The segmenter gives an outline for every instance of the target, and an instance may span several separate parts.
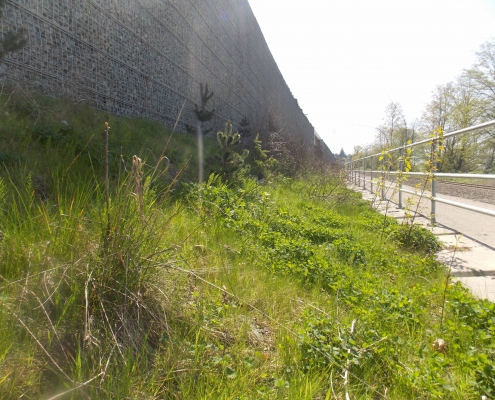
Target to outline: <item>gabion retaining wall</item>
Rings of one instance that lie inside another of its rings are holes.
[[[275,127],[284,133],[300,135],[309,150],[314,150],[316,141],[321,145],[325,158],[331,160],[332,156],[326,145],[314,139],[314,129],[297,104],[282,76],[271,54],[247,0],[7,0],[1,29],[15,29],[22,26],[27,28],[29,43],[23,50],[7,57],[2,68],[6,79],[22,82],[50,95],[70,97],[116,114],[133,115],[164,121],[167,126],[173,126],[185,100],[185,104],[178,130],[185,131],[186,124],[197,125],[193,110],[195,102],[199,103],[199,83],[206,83],[215,94],[210,103],[216,110],[215,118],[208,124],[216,131],[222,128],[228,118],[237,127],[243,117],[248,117],[252,131],[266,131]]]

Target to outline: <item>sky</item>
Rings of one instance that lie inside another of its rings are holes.
[[[339,152],[342,147],[347,154],[352,153],[355,145],[364,146],[373,142],[377,127],[382,123],[386,107],[391,101],[400,103],[408,124],[420,118],[436,86],[456,79],[464,69],[471,67],[476,61],[476,53],[484,42],[495,37],[495,0],[248,0],[261,28],[268,45],[287,84],[317,132],[333,152]]]

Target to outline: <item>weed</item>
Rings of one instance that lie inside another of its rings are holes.
[[[390,231],[389,237],[400,245],[408,248],[430,254],[434,254],[442,249],[442,244],[434,234],[427,229],[416,225],[408,226],[410,225],[399,224],[401,225],[395,225]]]
[[[337,240],[333,243],[333,247],[341,259],[348,262],[350,265],[357,266],[362,266],[366,265],[366,254],[364,249],[361,244],[353,242],[346,238],[342,238]]]

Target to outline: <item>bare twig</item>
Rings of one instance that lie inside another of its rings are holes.
[[[388,336],[386,336],[367,346],[362,348],[359,350],[359,354],[361,354],[373,347],[379,343],[388,339]]]
[[[88,289],[89,283],[91,279],[92,271],[91,271],[85,283],[85,319],[84,323],[85,325],[84,330],[85,328],[84,335],[84,341],[88,340],[88,343],[91,344],[89,321],[90,316],[89,315],[89,308]]]
[[[102,383],[106,375],[107,370],[110,363],[111,358],[115,349],[115,347],[118,345],[115,345],[112,349],[109,356],[107,360],[107,362],[103,371],[97,376],[101,376],[101,383]]]
[[[105,239],[105,251],[107,251],[107,244],[110,234],[110,208],[109,185],[109,161],[108,157],[109,149],[109,130],[110,128],[108,122],[105,122],[105,129],[104,133],[105,137],[105,152],[104,156],[105,160],[105,193],[106,211],[107,223]]]
[[[85,382],[77,385],[73,388],[66,391],[58,394],[46,400],[54,400],[66,395],[67,394],[79,389],[87,385],[96,379],[104,374],[104,371],[103,371],[99,374],[97,375]]]
[[[300,299],[296,299],[297,302],[304,304],[312,308],[321,313],[330,318],[330,315],[319,308],[310,303],[303,301],[305,300]]]
[[[160,163],[164,157],[165,152],[175,131],[177,125],[179,121],[185,105],[186,104],[186,100],[185,99],[180,110],[177,116],[174,126],[170,135],[161,153],[157,163],[156,164],[150,179],[153,180],[153,178]]]
[[[90,143],[94,137],[95,135],[95,133],[93,133],[93,134],[89,140],[84,146],[81,150],[74,158],[69,165],[65,171],[65,173],[67,173],[76,160],[77,160],[84,151],[86,148]]]
[[[331,387],[332,395],[335,399],[339,399],[338,398],[335,393],[333,385],[333,370],[330,375],[330,383]]]
[[[41,343],[34,334],[29,328],[22,320],[10,307],[5,304],[4,305],[4,306],[18,321],[27,331],[30,335],[35,341],[41,349],[47,356],[53,364],[64,376],[67,379],[71,382],[73,382],[71,378],[65,373],[53,358]]]
[[[145,220],[144,209],[143,199],[144,195],[143,190],[143,184],[142,179],[143,175],[142,170],[142,160],[138,157],[135,154],[132,158],[132,167],[131,172],[135,182],[135,192],[137,197],[140,216],[143,221]]]
[[[350,362],[351,361],[347,360],[344,375],[344,385],[346,392],[345,394],[346,400],[350,400],[349,391],[348,393],[349,376],[349,372]],[[350,332],[351,336],[354,332],[356,321],[357,320],[353,320],[352,323]],[[348,352],[349,355],[351,353],[351,349],[349,347]]]
[[[44,313],[54,333],[54,334],[58,341],[61,349],[65,357],[67,362],[69,362],[67,355],[66,349],[64,347],[56,329],[53,324],[49,315],[44,306],[44,303],[42,303],[38,296],[32,291],[30,291],[31,293],[36,299],[39,302],[40,306]]]
[[[110,331],[114,340],[116,346],[120,354],[121,355],[125,365],[127,365],[126,359],[125,359],[124,355],[121,350],[116,336],[113,330],[109,319],[105,309],[102,301],[99,299],[100,304],[102,309],[103,314],[106,320]]]
[[[40,306],[42,307],[49,301],[50,301],[54,294],[57,293],[59,287],[62,283],[63,279],[65,276],[67,272],[70,267],[68,265],[64,270],[62,275],[60,278],[59,282],[53,289],[50,295],[49,291],[46,285],[46,273],[42,274],[44,275],[44,279],[43,279],[45,286],[47,297]],[[53,300],[52,303],[53,305]]]

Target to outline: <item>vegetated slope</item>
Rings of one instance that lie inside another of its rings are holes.
[[[262,185],[253,179],[240,177],[227,184],[214,175],[203,185],[184,183],[170,186],[162,167],[130,165],[129,156],[112,158],[110,201],[106,205],[103,175],[103,145],[88,139],[103,130],[103,119],[95,123],[96,112],[87,108],[88,128],[84,133],[84,114],[69,115],[60,126],[69,126],[89,138],[76,150],[78,135],[56,142],[67,134],[51,130],[46,141],[37,128],[49,109],[33,119],[33,110],[23,117],[22,108],[1,110],[2,131],[7,143],[1,172],[0,193],[0,397],[50,398],[67,391],[61,398],[218,399],[287,398],[293,399],[342,398],[347,390],[352,398],[416,399],[421,398],[462,399],[494,396],[495,304],[474,299],[459,285],[445,282],[445,269],[432,257],[439,244],[429,232],[417,228],[410,237],[401,225],[370,210],[368,205],[342,186],[337,176],[312,173],[292,178],[279,176]],[[133,132],[145,132],[156,125],[110,118],[112,140],[128,135],[127,152],[141,144]],[[176,143],[177,152],[194,147],[190,138],[181,135]],[[150,135],[156,146],[160,149],[167,138]],[[436,339],[442,339],[447,346],[432,347]]]

